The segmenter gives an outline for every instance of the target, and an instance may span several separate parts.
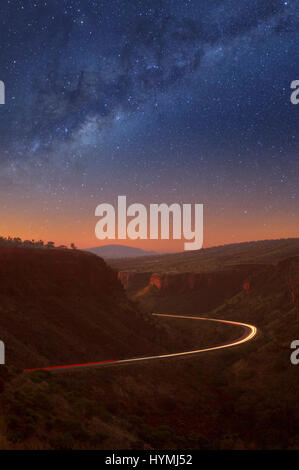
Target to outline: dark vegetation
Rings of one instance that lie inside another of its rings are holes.
[[[299,336],[299,256],[285,256],[296,248],[284,245],[281,254],[275,249],[276,262],[264,245],[262,252],[265,260],[255,257],[258,268],[246,273],[246,282],[224,298],[216,292],[222,285],[214,284],[214,295],[220,301],[204,315],[256,324],[259,330],[256,340],[242,346],[192,357],[53,374],[48,372],[22,374],[22,367],[34,366],[76,357],[100,360],[113,354],[129,356],[219,344],[241,335],[239,328],[225,327],[206,322],[152,318],[145,300],[141,314],[135,303],[128,299],[114,272],[98,257],[76,251],[52,250],[0,250],[0,331],[6,332],[8,366],[0,368],[0,447],[7,449],[119,449],[123,448],[224,449],[299,449],[298,367],[290,364],[290,343]],[[164,298],[164,312],[172,312],[173,303],[170,292]],[[189,304],[186,291],[184,308]]]
[[[23,240],[19,237],[0,237],[0,247],[12,247],[33,248],[62,249],[67,249],[69,248],[65,245],[61,245],[57,247],[55,246],[55,242],[51,241],[46,242],[46,243],[42,240]],[[75,243],[71,243],[70,246],[71,249],[76,249]]]

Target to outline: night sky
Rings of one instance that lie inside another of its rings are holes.
[[[127,195],[129,203],[205,203],[204,246],[250,240],[298,236],[299,107],[290,103],[290,83],[299,78],[299,8],[297,0],[131,0],[54,0],[40,1],[2,0],[0,8],[0,78],[6,84],[6,104],[0,107],[0,235],[49,240],[86,247],[100,244],[94,235],[96,206],[102,202],[116,203],[117,195]],[[183,248],[181,243],[133,241],[130,245],[167,251]]]

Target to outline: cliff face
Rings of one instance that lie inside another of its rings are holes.
[[[248,276],[254,271],[261,269],[261,266],[246,265],[235,267],[229,270],[206,273],[149,273],[127,272],[119,272],[118,277],[131,297],[140,301],[143,305],[147,305],[151,308],[169,307],[169,310],[175,308],[190,308],[186,303],[186,297],[192,309],[197,308],[201,312],[205,312],[215,307],[225,300],[233,296],[243,288],[245,291],[249,291],[250,287],[249,281],[247,281]]]
[[[135,294],[149,284],[151,276],[151,273],[142,273],[128,272],[120,271],[117,275],[118,280],[119,280],[124,288],[128,293],[130,295],[134,295]]]
[[[299,315],[299,257],[293,257],[273,265],[264,266],[260,271],[251,273],[243,283],[243,291],[249,296],[249,300],[257,296],[262,297],[272,296],[273,298],[280,295],[282,300],[278,308],[289,306],[289,308],[295,307]]]
[[[238,287],[239,289],[243,283],[244,290],[250,290],[250,283],[246,280],[246,276],[257,268],[253,266],[242,266],[237,269],[207,273],[169,273],[165,274],[157,273],[146,273],[124,272],[119,272],[118,277],[125,289],[135,290],[143,283],[142,287],[154,288],[163,292],[188,292],[197,291],[202,288],[207,289],[222,289]]]
[[[295,308],[299,316],[299,257],[294,257],[282,261],[274,265],[239,265],[225,270],[206,273],[152,273],[130,272],[120,272],[118,276],[125,287],[129,296],[140,303],[143,309],[153,311],[159,311],[167,313],[196,313],[200,314],[208,312],[220,306],[237,294],[244,292],[244,302],[256,302],[258,298],[281,297],[276,309],[279,310],[286,307],[291,309]],[[244,304],[244,312],[248,308]]]
[[[117,280],[117,274],[109,267],[105,263],[102,259],[96,256],[87,254],[77,251],[50,249],[8,248],[0,249],[0,295],[11,292],[17,296],[21,294],[23,298],[37,295],[38,296],[46,295],[52,292],[76,291],[77,295],[82,290],[93,295],[109,294],[115,290],[122,291],[121,283]]]
[[[232,272],[206,273],[193,273],[171,274],[152,274],[150,278],[149,285],[156,288],[161,291],[166,292],[189,292],[191,293],[203,289],[211,290],[215,289],[216,291],[220,289],[225,290],[235,289],[240,287],[240,283],[244,277],[243,273],[231,271]]]
[[[118,272],[117,275],[118,280],[120,281],[125,289],[128,289],[131,282],[134,276],[134,273],[128,272]]]
[[[159,349],[153,341],[156,330],[152,318],[140,313],[127,298],[124,290],[114,271],[100,258],[95,255],[78,251],[20,248],[0,248],[0,338],[5,344],[7,365],[15,365],[26,368],[97,361],[140,355],[150,354]]]

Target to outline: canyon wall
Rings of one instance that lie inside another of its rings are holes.
[[[123,271],[118,273],[118,278],[126,289],[130,297],[141,302],[144,306],[148,305],[151,308],[159,308],[159,304],[164,307],[169,304],[169,308],[179,307],[186,308],[197,309],[201,312],[209,311],[227,299],[233,296],[243,289],[248,293],[250,288],[249,278],[252,272],[261,268],[251,265],[242,265],[226,270],[207,273],[149,273],[129,272]]]

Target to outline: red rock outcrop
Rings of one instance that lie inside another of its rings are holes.
[[[249,293],[251,285],[250,287],[250,281],[244,281],[243,286],[243,290],[247,293]]]
[[[149,273],[127,272],[124,271],[118,272],[118,278],[126,289],[134,290],[134,286],[139,288],[150,287],[158,289],[160,291],[172,291],[181,292],[196,291],[203,288],[210,289],[218,289],[227,286],[236,284],[247,292],[250,290],[250,283],[247,277],[255,268],[251,266],[242,266],[237,269],[233,268],[231,270],[219,271],[208,273]]]

